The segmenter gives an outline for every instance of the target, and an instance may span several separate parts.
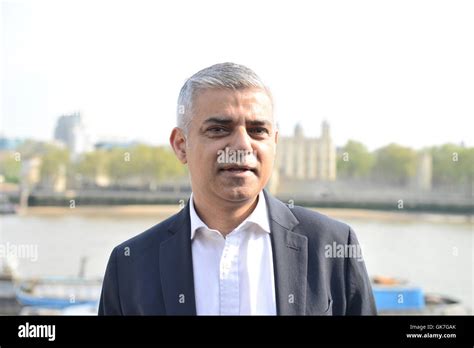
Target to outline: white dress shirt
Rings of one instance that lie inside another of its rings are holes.
[[[262,192],[258,195],[258,202],[253,212],[236,228],[224,238],[220,232],[209,228],[198,216],[195,210],[192,193],[190,200],[190,208],[192,252],[196,309],[198,315],[276,315],[276,306],[272,250],[270,236],[270,230],[265,198]]]

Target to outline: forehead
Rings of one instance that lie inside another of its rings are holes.
[[[239,90],[223,89],[206,89],[198,91],[193,100],[193,118],[204,120],[205,117],[212,116],[225,116],[235,118],[245,117],[246,119],[265,118],[272,119],[272,103],[270,98],[266,92],[261,89],[248,88]]]

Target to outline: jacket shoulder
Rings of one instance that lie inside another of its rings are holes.
[[[313,210],[295,205],[293,208],[289,208],[291,211],[299,221],[298,230],[309,237],[317,237],[333,241],[338,240],[345,243],[348,240],[351,227],[345,223],[332,218]]]
[[[182,214],[184,209],[183,210],[155,225],[149,228],[143,232],[121,243],[114,248],[116,249],[123,250],[129,247],[129,250],[133,249],[140,252],[161,242],[169,237],[170,235],[168,231],[171,226],[179,219],[180,214]]]

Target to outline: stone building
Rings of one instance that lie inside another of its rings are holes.
[[[280,137],[277,147],[277,154],[275,168],[279,180],[283,180],[286,178],[293,179],[331,181],[336,181],[336,149],[331,138],[329,125],[325,120],[321,126],[321,133],[320,137],[305,137],[302,126],[298,124],[295,127],[294,135],[290,137]]]

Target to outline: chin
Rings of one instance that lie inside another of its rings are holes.
[[[225,187],[221,189],[221,193],[220,196],[227,200],[236,202],[240,202],[245,201],[249,199],[251,199],[258,195],[260,191],[256,188],[252,187]]]

